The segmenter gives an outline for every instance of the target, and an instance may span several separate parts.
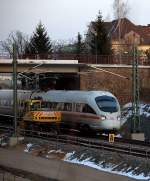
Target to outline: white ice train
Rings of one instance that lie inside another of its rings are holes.
[[[109,92],[103,91],[61,91],[53,90],[45,92],[36,92],[32,93],[31,91],[18,90],[18,108],[19,112],[23,112],[24,106],[23,101],[30,99],[36,100],[34,99],[41,99],[43,109],[54,111],[61,111],[62,117],[61,123],[65,126],[73,127],[73,128],[89,130],[90,129],[96,131],[100,131],[119,130],[121,126],[120,114],[120,106],[116,97]],[[13,90],[0,90],[0,115],[13,116]]]
[[[103,91],[60,91],[50,90],[52,91],[45,92],[33,93],[31,97],[33,99],[41,98],[42,100],[42,106],[51,109],[49,110],[61,111],[62,115],[62,123],[63,123],[72,127],[77,127],[77,129],[81,129],[85,128],[86,130],[89,129],[96,131],[105,130],[103,131],[112,130],[119,130],[121,125],[120,114],[120,106],[116,97],[109,92]]]

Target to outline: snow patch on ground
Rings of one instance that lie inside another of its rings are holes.
[[[114,171],[112,170],[118,166],[118,165],[111,164],[107,164],[104,169],[103,162],[98,162],[100,163],[96,164],[92,161],[91,162],[91,157],[85,159],[81,161],[81,159],[74,158],[75,151],[74,151],[70,153],[65,154],[64,161],[77,164],[88,166],[93,168],[98,169],[98,170],[107,172],[117,174],[124,176],[125,176],[139,180],[149,180],[150,178],[150,176],[145,177],[143,173],[139,175],[135,175],[134,176],[133,171],[128,171],[132,168],[129,167],[127,171],[128,172],[120,171]],[[83,158],[84,154],[83,156],[82,154],[80,158]]]
[[[148,104],[140,103],[139,106],[140,115],[143,116],[141,115],[148,117],[150,117],[150,104]],[[130,117],[132,114],[132,103],[128,103],[124,105],[122,109],[122,113],[123,117],[125,116]]]
[[[33,144],[29,143],[26,145],[26,147],[24,151],[25,152],[30,152],[31,147],[32,149]]]
[[[121,121],[122,119],[122,126],[132,115],[132,103],[129,103],[125,104],[122,108]],[[139,106],[139,110],[140,116],[145,117],[149,119],[150,117],[150,104],[148,104],[140,103]]]

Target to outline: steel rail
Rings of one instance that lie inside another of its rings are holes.
[[[46,132],[36,131],[32,130],[18,129],[18,133],[23,136],[28,137],[30,137],[44,139],[47,141],[53,141],[57,143],[62,143],[67,144],[76,145],[99,150],[104,150],[118,153],[122,154],[126,154],[144,158],[146,158],[150,159],[150,144],[141,142],[142,141],[130,140],[128,141],[126,138],[125,140],[120,138],[118,139],[113,143],[109,143],[106,139],[106,136],[105,138],[97,139],[74,136],[64,135],[55,134],[50,132]],[[3,129],[5,135],[9,136],[13,134],[13,128],[11,127],[0,126],[0,131],[2,131]]]
[[[150,159],[150,148],[148,143],[146,147],[142,145],[142,148],[140,144],[134,145],[136,144],[130,144],[118,142],[110,143],[109,142],[105,140],[101,140],[86,138],[79,137],[75,136],[63,135],[53,135],[50,133],[33,131],[29,130],[20,130],[20,134],[24,136],[28,136],[38,138],[44,139],[48,141],[55,141],[57,144],[58,142],[61,143],[68,144],[81,146],[89,148],[97,149],[98,150],[102,149],[103,150],[114,152],[122,154],[126,154],[139,157]]]

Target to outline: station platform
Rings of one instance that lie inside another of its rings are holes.
[[[22,152],[22,150],[17,150],[13,147],[14,148],[0,148],[0,169],[4,169],[13,173],[20,174],[22,175],[26,178],[36,181],[89,181],[131,181],[136,180],[131,178],[119,175],[103,172],[87,166],[79,165],[66,162],[60,160],[50,159],[34,156],[28,153]]]

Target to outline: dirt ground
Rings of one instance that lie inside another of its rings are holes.
[[[11,173],[4,170],[1,170],[0,168],[0,181],[32,181],[30,180],[29,179],[18,176],[16,176],[16,175]]]
[[[28,168],[28,170],[32,172],[33,169],[36,173],[36,169],[38,170],[36,177],[25,177],[25,175],[22,177],[19,175],[15,177],[12,173],[8,172],[7,171],[5,175],[7,180],[2,181],[38,181],[46,181],[43,179],[37,178],[38,174],[46,174],[46,176],[50,174],[49,172],[53,173],[51,174],[57,173],[55,176],[58,180],[71,181],[112,181],[131,181],[136,180],[131,178],[119,175],[109,173],[100,171],[92,168],[78,165],[74,164],[70,164],[62,161],[65,157],[66,153],[74,151],[74,156],[73,154],[72,159],[77,159],[81,161],[90,158],[96,164],[102,162],[104,168],[107,168],[109,164],[118,165],[114,169],[114,171],[124,170],[129,171],[135,170],[135,174],[143,173],[146,175],[148,175],[150,171],[150,165],[149,160],[139,159],[130,156],[124,155],[119,155],[115,153],[106,152],[103,150],[98,151],[93,149],[88,149],[81,147],[55,143],[53,142],[48,142],[41,140],[32,138],[25,141],[25,142],[14,147],[8,147],[7,150],[13,153],[14,157],[16,157],[11,159],[17,159],[24,161],[23,165],[25,169]],[[4,179],[3,178],[3,170],[0,175],[0,180]],[[32,143],[32,146],[27,149],[27,145]],[[16,163],[20,169],[21,169],[19,163]],[[20,159],[19,156],[19,155],[22,155]],[[4,156],[5,154],[4,150],[3,152]],[[25,152],[26,149],[26,154]],[[8,159],[7,155],[6,156]]]

